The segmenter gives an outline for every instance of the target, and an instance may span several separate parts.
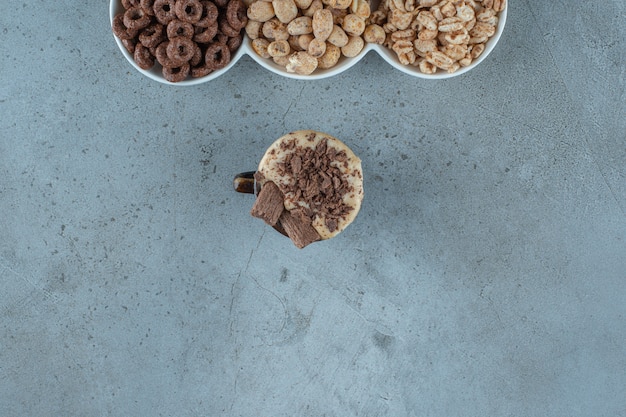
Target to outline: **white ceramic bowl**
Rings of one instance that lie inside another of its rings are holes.
[[[495,47],[503,32],[507,17],[508,6],[499,14],[499,22],[494,35],[487,41],[484,52],[467,67],[463,67],[452,73],[440,70],[433,74],[423,74],[417,67],[401,64],[393,51],[381,45],[375,44],[366,44],[360,54],[353,58],[341,57],[338,63],[330,69],[319,69],[310,75],[301,75],[289,72],[269,59],[264,59],[253,51],[250,39],[245,36],[241,46],[233,55],[228,65],[221,69],[213,72],[207,76],[199,78],[189,78],[181,82],[171,83],[162,76],[160,64],[156,63],[154,67],[149,70],[141,69],[135,62],[132,56],[117,37],[113,36],[121,52],[132,66],[142,74],[156,81],[166,84],[182,86],[188,86],[200,84],[213,80],[226,72],[236,64],[243,55],[247,55],[265,69],[282,76],[293,79],[312,80],[327,78],[343,72],[355,65],[369,52],[373,51],[377,53],[394,68],[406,74],[424,79],[445,79],[461,75],[470,71],[483,62]],[[124,10],[120,0],[110,0],[110,19],[111,25],[115,15]]]

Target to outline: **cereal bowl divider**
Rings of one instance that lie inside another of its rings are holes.
[[[370,50],[375,52],[394,68],[406,74],[423,79],[446,79],[467,73],[484,61],[493,50],[498,42],[504,30],[507,17],[508,4],[498,15],[499,21],[495,33],[486,43],[484,52],[468,66],[463,67],[452,73],[440,70],[433,74],[425,74],[421,72],[414,66],[401,64],[393,51],[382,45],[366,43],[362,51],[356,56],[352,58],[342,57],[334,67],[327,69],[318,69],[310,75],[301,75],[289,72],[284,68],[276,64],[272,60],[263,58],[256,54],[252,48],[250,39],[244,34],[244,39],[241,45],[232,56],[230,61],[224,68],[217,70],[206,76],[198,78],[191,78],[175,83],[167,81],[161,73],[159,63],[149,70],[140,68],[118,38],[112,34],[120,50],[129,63],[138,71],[149,78],[164,84],[184,86],[190,86],[204,83],[213,80],[226,72],[238,62],[242,56],[247,55],[263,68],[277,74],[288,78],[306,80],[313,80],[326,78],[342,73],[358,63]],[[120,0],[110,0],[110,21],[111,25],[116,14],[124,10]],[[378,0],[370,1],[373,12],[378,5]]]

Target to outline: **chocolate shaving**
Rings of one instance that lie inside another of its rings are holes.
[[[269,181],[263,185],[251,210],[251,215],[262,219],[271,226],[275,226],[284,210],[284,196],[278,187],[273,182]]]
[[[303,209],[295,209],[291,211],[284,210],[280,216],[279,221],[287,234],[295,245],[297,247],[301,249],[309,244],[322,239],[313,226],[310,218]]]
[[[281,143],[281,149],[293,151],[287,154],[283,162],[278,164],[278,173],[281,177],[294,178],[290,184],[280,184],[285,195],[290,193],[296,200],[302,201],[308,205],[314,213],[311,218],[316,214],[324,217],[326,225],[331,232],[337,229],[339,220],[347,215],[353,208],[343,203],[343,196],[353,190],[349,184],[346,177],[334,163],[342,163],[347,166],[347,156],[345,151],[338,151],[332,146],[328,146],[328,138],[323,138],[315,148],[296,146],[296,140],[288,140]]]

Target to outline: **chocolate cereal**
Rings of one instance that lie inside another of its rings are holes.
[[[113,17],[112,30],[141,69],[148,70],[159,64],[165,80],[175,83],[191,78],[203,77],[218,69],[224,68],[230,61],[232,54],[242,45],[243,31],[247,23],[246,8],[242,0],[120,0],[124,10]]]

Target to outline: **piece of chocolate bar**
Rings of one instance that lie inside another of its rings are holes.
[[[277,225],[276,224],[284,210],[284,198],[283,194],[277,186],[272,182],[269,181],[264,184],[259,193],[251,210],[251,215],[258,218],[262,219],[271,226]]]
[[[303,248],[309,244],[322,239],[321,237],[312,224],[311,218],[306,215],[302,209],[296,209],[288,212],[286,209],[280,216],[279,222],[296,247]]]

